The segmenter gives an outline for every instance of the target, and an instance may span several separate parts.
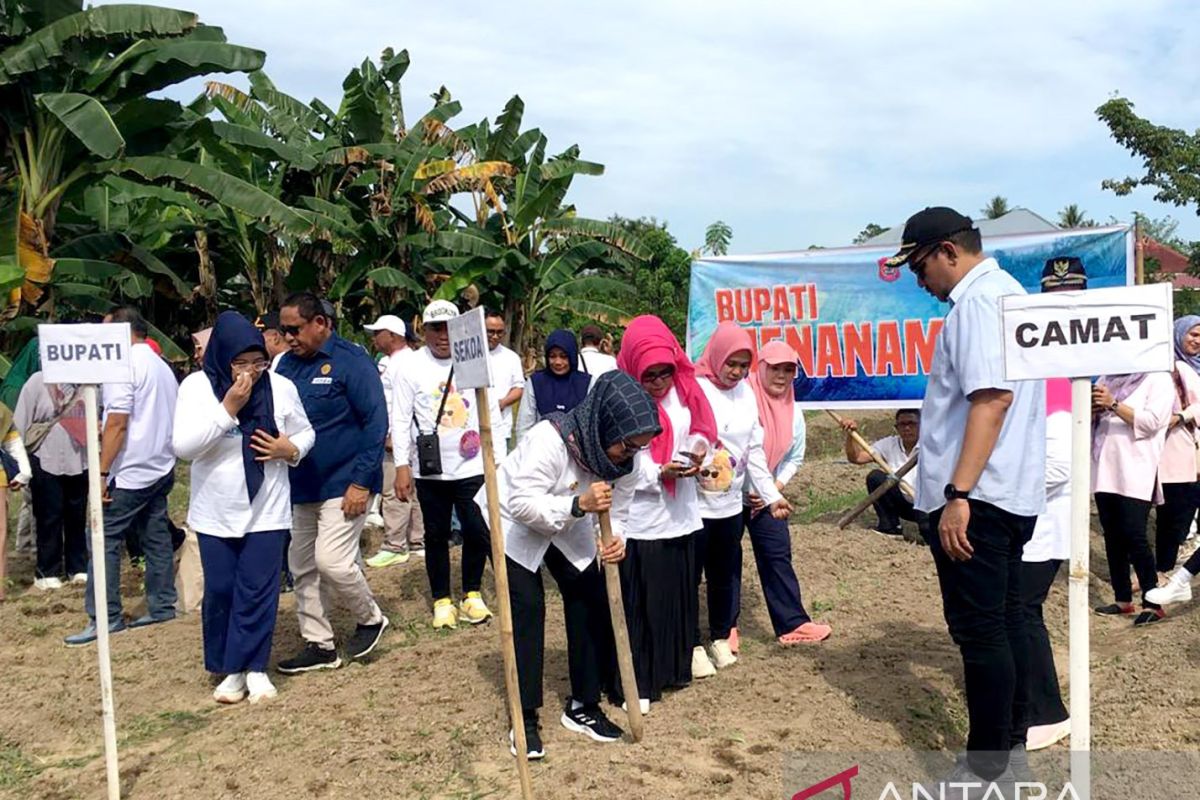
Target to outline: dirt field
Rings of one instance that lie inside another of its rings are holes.
[[[532,768],[538,798],[621,797],[626,800],[717,796],[776,799],[785,796],[780,777],[788,752],[961,748],[966,733],[959,657],[944,628],[932,560],[924,548],[872,535],[862,526],[842,532],[831,522],[860,490],[863,472],[834,456],[841,440],[825,419],[812,420],[811,460],[788,490],[802,505],[793,529],[794,560],[810,613],[834,626],[834,636],[823,645],[783,650],[774,643],[747,541],[740,663],[653,706],[643,744],[596,745],[563,729],[556,721],[567,689],[565,644],[557,596],[550,597],[547,625],[547,704],[542,716],[547,759]],[[426,580],[420,561],[371,573],[371,582],[394,625],[371,662],[319,674],[275,679],[280,697],[261,706],[217,707],[209,698],[212,682],[201,666],[200,624],[196,616],[112,638],[124,793],[129,798],[518,798],[514,763],[509,753],[496,625],[436,633],[429,628]],[[83,625],[81,587],[48,594],[31,590],[32,564],[12,557],[13,589],[0,610],[0,798],[90,798],[104,795],[96,650],[63,648],[60,638]],[[1094,619],[1092,667],[1095,749],[1197,750],[1200,743],[1200,614],[1189,605],[1161,625],[1135,633],[1126,621]],[[1066,672],[1066,582],[1061,578],[1046,606],[1062,672]],[[299,642],[292,597],[282,598],[274,657],[290,655]],[[140,593],[126,570],[127,613],[136,612]],[[1097,535],[1092,559],[1098,576],[1107,573]],[[1106,584],[1093,580],[1093,600],[1108,602]],[[336,627],[347,632],[353,625],[340,615]]]

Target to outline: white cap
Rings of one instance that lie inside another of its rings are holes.
[[[398,316],[387,314],[379,317],[374,323],[365,325],[364,329],[371,332],[388,331],[393,333],[401,337],[405,337],[407,332],[405,324]]]
[[[458,308],[452,302],[445,300],[435,300],[425,307],[422,318],[423,323],[430,323],[445,322],[460,315]]]

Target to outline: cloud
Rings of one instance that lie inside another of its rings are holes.
[[[1158,214],[1146,193],[1125,201],[1100,192],[1099,181],[1137,168],[1093,114],[1115,90],[1135,100],[1139,112],[1164,123],[1192,129],[1200,111],[1199,6],[1181,2],[1037,2],[979,3],[943,2],[737,3],[612,0],[601,5],[530,2],[443,5],[361,0],[342,3],[192,0],[205,23],[223,25],[231,41],[267,50],[267,70],[282,90],[335,103],[348,68],[388,46],[409,48],[414,63],[405,79],[407,111],[414,117],[428,107],[427,95],[444,83],[464,105],[461,124],[495,116],[514,92],[526,101],[526,124],[542,127],[555,151],[578,142],[585,157],[608,165],[604,178],[577,180],[571,196],[586,215],[651,215],[668,219],[684,246],[696,246],[707,223],[719,217],[733,225],[735,249],[749,251],[846,242],[868,221],[895,223],[926,203],[957,203],[970,214],[995,193],[1050,217],[1069,201],[1102,215],[1142,208]],[[1190,209],[1175,214],[1200,236]]]

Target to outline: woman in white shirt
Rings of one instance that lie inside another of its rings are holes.
[[[580,373],[578,349],[574,335],[571,331],[560,329],[554,331],[547,337],[544,348],[545,367],[533,373],[526,381],[517,415],[516,436],[518,441],[526,435],[533,426],[551,414],[567,412],[574,408],[587,396],[592,376],[585,371]]]
[[[633,471],[634,494],[628,518],[633,521],[626,535],[627,557],[621,566],[623,593],[635,670],[643,708],[660,699],[664,688],[686,685],[692,678],[692,653],[698,614],[694,536],[702,527],[695,477],[711,443],[717,440],[716,423],[709,403],[694,376],[694,367],[669,329],[658,317],[641,316],[630,322],[624,335],[617,367],[639,381],[656,403],[662,432],[652,440],[649,449],[637,453]]]
[[[763,511],[765,499],[752,492],[747,517],[751,542],[771,622],[778,642],[786,646],[824,641],[832,632],[830,625],[814,622],[803,606],[799,585],[791,561],[791,540],[787,522]],[[772,341],[758,352],[758,367],[749,379],[758,404],[759,420],[764,429],[764,444],[768,465],[775,477],[775,488],[780,492],[796,473],[804,458],[806,435],[803,412],[795,406],[793,384],[797,370],[798,356],[791,347],[780,341]]]
[[[706,576],[708,616],[712,645],[712,661],[702,646],[701,632],[697,627],[692,660],[693,678],[714,675],[714,669],[732,665],[736,660],[728,640],[740,608],[742,560],[742,537],[745,526],[743,507],[744,489],[755,489],[777,518],[786,519],[791,509],[776,487],[763,450],[764,431],[758,419],[756,396],[744,379],[749,374],[753,361],[753,343],[749,333],[734,322],[724,322],[717,328],[696,365],[697,379],[713,410],[718,429],[718,439],[700,471],[698,482],[703,530],[695,536],[697,582],[702,572]]]
[[[584,401],[566,414],[554,414],[531,429],[498,472],[498,491],[513,614],[517,667],[529,759],[545,755],[537,727],[538,711],[542,704],[545,602],[541,571],[543,565],[554,579],[563,598],[571,692],[560,720],[564,727],[601,743],[619,740],[622,731],[605,717],[599,706],[602,690],[615,690],[615,653],[603,575],[597,562],[596,512],[610,510],[616,539],[600,555],[604,563],[617,563],[625,556],[623,537],[632,493],[633,457],[661,431],[655,404],[637,382],[621,372],[605,374]],[[485,511],[487,498],[482,488],[474,500]]]
[[[293,382],[269,370],[263,335],[239,313],[226,310],[218,319],[206,348],[202,371],[188,376],[179,388],[173,438],[175,456],[192,461],[188,525],[197,533],[204,573],[203,634],[206,670],[227,676],[213,692],[218,703],[237,703],[248,696],[252,704],[277,694],[266,674],[277,611],[284,539],[292,524],[288,467],[296,465],[312,447],[316,438]]]

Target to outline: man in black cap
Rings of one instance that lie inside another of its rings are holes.
[[[999,297],[1026,292],[994,259],[983,255],[980,234],[970,219],[946,207],[934,207],[915,214],[906,223],[899,252],[887,262],[889,266],[908,265],[920,286],[950,306],[935,348],[923,408],[919,442],[922,466],[916,485],[915,509],[930,515],[931,540],[948,628],[962,655],[970,727],[966,752],[942,784],[975,784],[963,798],[983,798],[996,783],[1007,798],[1015,781],[1031,781],[1026,753],[1029,648],[1020,594],[1021,553],[1045,504],[1045,394],[1043,382],[1008,382],[1004,376]]]

